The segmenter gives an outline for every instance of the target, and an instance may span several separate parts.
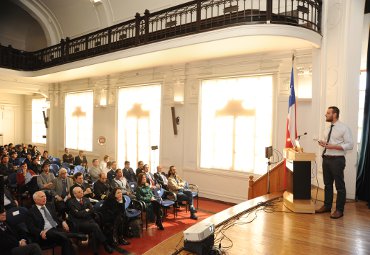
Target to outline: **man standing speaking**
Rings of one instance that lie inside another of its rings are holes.
[[[332,124],[326,129],[324,140],[318,140],[318,144],[324,148],[322,155],[323,160],[322,164],[324,185],[325,185],[325,194],[324,205],[319,209],[314,212],[319,213],[331,212],[333,200],[333,181],[337,190],[336,209],[330,217],[334,219],[340,218],[343,216],[345,201],[346,203],[346,191],[344,179],[344,171],[346,162],[345,157],[346,151],[353,149],[353,140],[351,130],[343,123],[339,121],[339,116],[340,110],[335,106],[329,106],[325,115],[326,121]]]

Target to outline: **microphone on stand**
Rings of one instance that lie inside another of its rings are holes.
[[[305,131],[303,135],[299,135],[297,136],[297,140],[300,140],[301,137],[307,135],[307,131],[306,133]]]

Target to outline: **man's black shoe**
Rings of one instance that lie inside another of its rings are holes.
[[[129,245],[130,243],[130,242],[126,240],[122,237],[119,239],[119,244],[124,245]]]

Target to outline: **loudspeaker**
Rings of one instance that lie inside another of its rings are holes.
[[[48,117],[46,117],[46,115],[45,111],[42,111],[43,115],[44,122],[45,126],[45,128],[48,128]]]
[[[176,118],[175,107],[171,107],[172,116],[172,120],[173,126],[174,135],[177,135],[178,134],[177,127],[177,122]]]

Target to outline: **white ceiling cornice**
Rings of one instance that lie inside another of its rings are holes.
[[[48,46],[58,44],[63,37],[64,37],[63,32],[59,23],[57,19],[51,10],[44,4],[39,0],[35,0],[31,1],[27,0],[15,0],[14,2],[33,17],[40,25],[44,31]]]

